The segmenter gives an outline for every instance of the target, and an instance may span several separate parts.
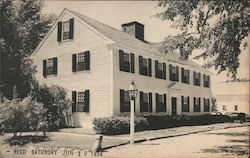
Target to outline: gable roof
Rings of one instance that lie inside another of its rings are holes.
[[[155,44],[144,42],[132,36],[127,33],[117,29],[111,27],[87,16],[78,13],[69,9],[65,8],[60,15],[67,11],[68,12],[75,16],[105,36],[112,40],[120,46],[123,46],[131,48],[138,51],[139,52],[143,50],[144,51],[158,55],[163,56],[164,56],[171,62],[178,63],[183,65],[187,65],[192,67],[196,67],[198,69],[207,71],[206,69],[202,68],[201,67],[201,66],[190,60],[184,60],[180,59],[179,55],[175,54],[164,54],[160,52],[157,48]],[[55,27],[56,23],[59,20],[58,18],[54,24]]]

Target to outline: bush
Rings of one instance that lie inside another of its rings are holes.
[[[113,116],[113,117],[98,118],[94,118],[93,121],[94,129],[99,133],[107,135],[112,135],[125,134],[129,133],[130,129],[130,118],[128,117]],[[135,131],[141,131],[147,129],[148,123],[145,118],[141,117],[135,117]]]
[[[15,99],[10,100],[6,100],[2,102],[0,102],[0,110],[1,108],[0,115],[0,125],[1,131],[6,130],[11,130],[16,137],[18,131],[19,133],[20,131],[20,137],[22,132],[26,131],[35,130],[44,130],[46,125],[45,121],[44,116],[47,110],[43,108],[43,104],[40,103],[32,99],[32,97],[28,96],[22,100],[17,98]]]

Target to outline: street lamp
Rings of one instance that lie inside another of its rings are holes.
[[[132,79],[131,85],[129,87],[128,91],[130,98],[130,116],[131,114],[130,119],[130,144],[134,144],[134,135],[135,129],[134,131],[135,126],[134,123],[135,115],[134,117],[135,113],[135,106],[134,102],[135,104],[135,99],[137,95],[138,91],[138,90],[135,84],[134,85],[134,81]]]

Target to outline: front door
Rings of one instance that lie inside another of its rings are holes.
[[[172,111],[172,116],[177,115],[177,98],[176,97],[172,97],[171,99]]]

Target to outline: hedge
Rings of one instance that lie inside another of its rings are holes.
[[[184,115],[172,116],[164,114],[136,114],[135,121],[135,131],[152,130],[169,128],[183,126],[187,126],[204,125],[216,123],[232,122],[232,120],[229,116],[223,115],[211,115],[189,116]],[[122,114],[119,116],[108,117],[102,118],[95,118],[93,121],[94,129],[99,133],[106,135],[110,135],[127,134],[129,133],[130,126],[130,120],[129,113],[124,113],[126,114]]]

